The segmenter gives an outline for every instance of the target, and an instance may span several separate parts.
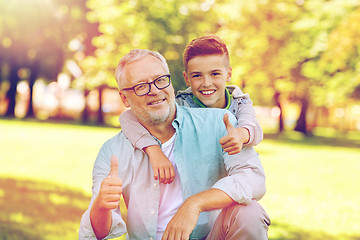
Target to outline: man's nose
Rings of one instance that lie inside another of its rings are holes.
[[[160,90],[156,87],[154,82],[153,82],[148,86],[150,87],[150,91],[149,91],[148,95],[154,95],[158,94]]]

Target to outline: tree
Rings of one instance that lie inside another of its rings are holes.
[[[182,89],[186,87],[185,83],[182,76],[183,67],[182,60],[182,53],[187,43],[195,37],[216,32],[220,26],[217,24],[215,3],[209,3],[207,4],[192,0],[179,1],[173,0],[165,1],[155,0],[142,0],[130,2],[117,0],[117,1],[88,0],[88,6],[92,10],[89,16],[89,20],[93,22],[100,22],[99,29],[102,35],[94,39],[94,43],[97,48],[95,57],[90,57],[86,58],[81,62],[81,66],[84,71],[84,75],[79,81],[78,85],[90,89],[102,84],[107,84],[111,86],[115,86],[114,73],[118,60],[130,50],[134,48],[145,48],[157,51],[164,55],[168,61],[172,77],[172,82],[176,90]],[[84,81],[87,79],[93,79],[90,81]]]
[[[354,66],[359,63],[358,58],[358,51],[350,51],[356,48],[357,40],[348,39],[358,39],[355,23],[359,20],[357,10],[359,2],[334,0],[330,1],[321,0],[315,1],[287,1],[259,1],[243,2],[231,1],[225,10],[230,13],[224,17],[226,23],[220,31],[231,39],[232,65],[235,66],[233,76],[238,79],[238,84],[245,86],[245,90],[254,93],[253,98],[261,104],[266,105],[272,103],[282,109],[281,104],[282,98],[298,103],[301,109],[295,130],[308,134],[306,118],[309,107],[314,104],[325,105],[329,96],[340,93],[345,100],[348,94],[339,91],[344,88],[346,78],[353,75],[355,84],[346,87],[347,90],[354,90],[358,80]],[[345,62],[349,62],[346,66],[346,73],[337,69],[327,72],[329,68],[334,68],[337,53],[341,50],[345,50]],[[350,41],[352,48],[339,50],[335,53],[331,50],[331,44],[338,46],[348,46]],[[343,37],[338,32],[348,30],[347,37]],[[332,61],[324,61],[324,56],[331,56]],[[279,123],[279,131],[282,131],[282,120],[280,116]],[[319,97],[322,93],[327,93],[325,98]],[[333,85],[339,86],[336,90]]]
[[[353,37],[357,38],[352,34],[358,34],[359,30],[351,24],[352,20],[359,20],[359,9],[360,3],[349,1],[332,0],[334,1],[309,1],[304,4],[304,12],[301,17],[294,23],[294,32],[299,36],[298,45],[302,45],[307,48],[300,52],[301,59],[295,69],[299,69],[296,74],[301,85],[297,90],[297,95],[303,105],[300,114],[295,130],[305,133],[309,133],[306,127],[306,113],[310,104],[314,106],[323,106],[328,107],[336,105],[348,98],[350,94],[355,88],[356,84],[348,84],[348,78],[353,78],[359,76],[356,70],[356,64],[359,64],[359,53],[353,51],[356,47],[356,40],[348,41]],[[344,26],[347,34],[339,34],[339,30],[344,33]],[[329,101],[332,96],[336,96],[336,99]],[[328,60],[331,55],[331,61]],[[292,40],[296,43],[296,39]],[[358,79],[357,84],[360,84]]]
[[[72,57],[68,47],[70,41],[74,39],[80,39],[85,43],[83,52],[88,53],[94,50],[90,46],[89,42],[96,33],[97,25],[88,23],[85,17],[86,11],[85,0],[76,2],[68,0],[44,1],[18,1],[16,0],[8,1],[0,0],[0,35],[5,41],[1,49],[1,60],[7,62],[12,70],[9,76],[10,88],[7,94],[9,101],[9,107],[6,115],[10,117],[14,116],[16,89],[17,84],[19,80],[18,71],[22,68],[26,68],[30,70],[29,81],[30,93],[36,80],[41,77],[48,81],[52,81],[56,80],[58,74],[62,71],[65,59]],[[33,118],[32,99],[31,95],[27,116]]]
[[[252,1],[244,2],[232,1],[224,11],[229,12],[223,22],[228,22],[220,32],[225,35],[228,40],[231,51],[231,58],[233,69],[233,73],[234,83],[243,86],[245,91],[253,93],[252,99],[263,105],[268,106],[276,105],[280,110],[278,131],[284,130],[284,125],[281,96],[288,97],[290,91],[294,89],[294,83],[289,81],[290,77],[290,67],[295,65],[296,57],[290,56],[293,49],[287,47],[292,36],[291,23],[298,17],[299,13],[298,5],[292,1],[271,2],[263,1]]]

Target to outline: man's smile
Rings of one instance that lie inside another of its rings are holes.
[[[164,99],[162,99],[154,101],[148,103],[148,105],[156,105],[161,103],[165,101],[165,97]]]

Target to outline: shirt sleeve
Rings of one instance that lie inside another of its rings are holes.
[[[238,105],[237,112],[235,113],[237,120],[237,127],[243,127],[248,129],[250,137],[248,143],[244,144],[250,146],[255,146],[260,143],[263,139],[263,132],[261,126],[256,118],[256,114],[254,109],[252,100],[250,98],[249,94],[244,94],[238,86],[233,90],[232,94],[236,101]]]
[[[127,139],[129,140],[134,147],[135,148],[142,150],[146,147],[154,145],[158,145],[158,143],[152,136],[145,127],[143,127],[137,119],[135,115],[130,110],[126,110],[120,115],[119,119],[122,130]]]
[[[83,215],[80,222],[79,235],[79,240],[88,239],[92,239],[96,240],[97,239],[93,230],[90,219],[90,211],[94,201],[98,195],[102,181],[106,177],[110,171],[110,165],[111,153],[106,150],[105,144],[101,149],[98,155],[94,165],[93,172],[93,178],[92,195],[89,206]],[[119,237],[127,232],[126,225],[124,221],[121,216],[120,208],[112,210],[112,225],[109,234],[103,239],[109,239]]]
[[[239,154],[230,155],[225,152],[223,152],[224,163],[227,175],[216,182],[213,187],[221,190],[228,194],[233,200],[239,203],[244,204],[249,204],[252,199],[260,200],[266,191],[264,170],[261,163],[258,155],[254,149],[250,146],[245,146]],[[233,123],[236,121],[232,114],[231,118]]]

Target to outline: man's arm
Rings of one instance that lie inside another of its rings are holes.
[[[189,235],[195,227],[199,217],[200,212],[225,208],[235,203],[242,204],[248,204],[254,199],[259,200],[265,193],[265,178],[263,169],[258,155],[252,147],[247,146],[238,154],[230,155],[224,151],[222,159],[224,164],[227,175],[216,182],[211,189],[196,194],[188,198],[179,209],[169,223],[164,235],[163,239],[188,239]],[[225,124],[220,125],[218,121],[213,124],[219,128],[214,128],[213,134],[218,139],[227,134]],[[234,116],[229,113],[226,109],[223,113],[229,115],[229,120],[231,124],[236,124],[236,120]]]
[[[109,172],[111,172],[111,163],[110,161],[112,154],[111,148],[106,142],[101,149],[96,159],[93,170],[93,178],[92,195],[90,203],[88,208],[83,215],[81,219],[79,231],[79,240],[86,239],[96,239],[106,232],[106,235],[111,238],[118,237],[126,233],[126,226],[124,221],[121,216],[120,209],[115,206],[116,210],[109,210],[107,211],[101,210],[100,213],[96,211],[102,208],[99,203],[101,188],[102,184],[104,187],[103,181],[109,181]],[[103,229],[98,227],[98,223],[95,221],[102,221],[106,227],[105,231],[100,233],[99,229]],[[118,200],[115,205],[118,206]],[[110,229],[108,227],[110,223]],[[107,219],[106,221],[103,219]]]
[[[199,217],[199,214],[204,211],[209,211],[217,209],[221,209],[229,206],[235,203],[231,197],[221,190],[217,189],[211,189],[201,192],[190,197],[184,202],[177,212],[173,217],[169,223],[163,235],[163,240],[168,239],[180,239],[187,240],[195,227]]]
[[[116,209],[118,207],[122,192],[122,182],[118,174],[118,160],[115,156],[111,156],[111,169],[109,175],[102,181],[99,194],[96,198],[90,212],[90,218],[91,224],[95,234],[98,239],[102,239],[107,236],[110,231],[112,223],[112,209]]]

